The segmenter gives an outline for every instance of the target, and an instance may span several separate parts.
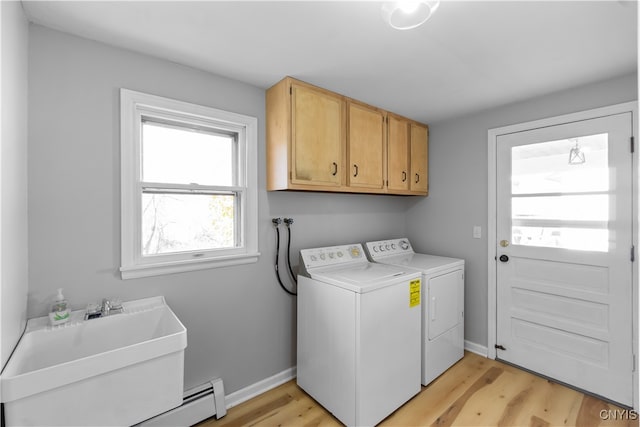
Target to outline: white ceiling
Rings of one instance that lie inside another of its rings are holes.
[[[386,26],[381,17],[382,2],[364,1],[196,1],[113,1],[22,1],[30,21],[77,35],[163,58],[265,88],[288,75],[426,123],[433,122],[633,72],[637,67],[637,1],[450,1],[444,0],[436,13],[426,24],[414,30],[398,31]]]

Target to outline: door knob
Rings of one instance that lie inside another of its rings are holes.
[[[509,241],[505,240],[501,240],[499,244],[500,244],[501,247],[505,247],[509,246]]]
[[[504,254],[500,256],[499,259],[502,262],[507,262],[509,259],[510,258],[506,255]]]

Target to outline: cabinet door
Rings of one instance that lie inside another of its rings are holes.
[[[387,177],[389,190],[409,190],[409,125],[408,121],[389,115],[388,118],[388,168]]]
[[[384,114],[378,110],[363,105],[350,102],[348,112],[348,167],[348,186],[353,187],[360,187],[376,189],[383,189],[383,167],[385,135],[384,130]]]
[[[410,128],[411,154],[411,175],[410,190],[415,192],[428,193],[428,134],[427,127],[411,123]]]
[[[294,84],[292,88],[292,114],[291,183],[296,184],[331,186],[338,186],[342,185],[343,166],[344,118],[344,101],[341,97],[335,96],[330,93],[315,90]]]

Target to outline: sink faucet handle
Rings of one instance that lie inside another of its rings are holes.
[[[101,308],[98,304],[90,303],[87,306],[85,313],[84,319],[87,320],[97,318],[101,316],[102,314]]]
[[[110,301],[110,307],[111,311],[123,312],[123,307],[121,299],[117,298],[116,298]]]
[[[111,303],[109,299],[105,298],[103,298],[102,303],[102,311],[104,315],[108,314],[111,308]]]

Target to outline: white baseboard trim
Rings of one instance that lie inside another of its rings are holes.
[[[229,409],[253,398],[293,379],[296,378],[296,367],[292,367],[270,377],[229,394],[225,396],[226,408]],[[464,349],[487,358],[488,351],[487,347],[467,340],[464,340]]]
[[[464,346],[465,350],[472,352],[484,357],[488,357],[488,348],[479,344],[466,340],[464,342]]]
[[[226,408],[229,409],[268,391],[296,377],[296,367],[292,367],[279,373],[225,396]]]

